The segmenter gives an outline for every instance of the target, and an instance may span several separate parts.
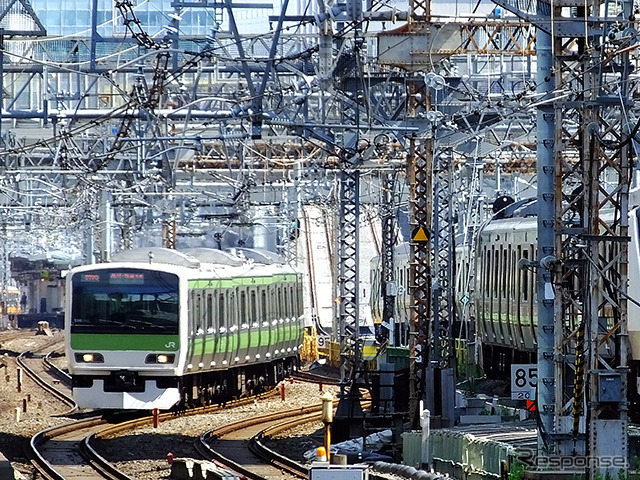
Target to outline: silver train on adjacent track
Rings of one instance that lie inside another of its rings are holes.
[[[478,363],[489,378],[509,380],[511,364],[528,364],[537,362],[537,301],[535,261],[537,257],[537,220],[534,201],[523,202],[519,212],[514,203],[513,214],[510,218],[501,218],[497,215],[482,226],[477,235],[475,255],[470,259],[467,250],[460,248],[456,249],[456,288],[457,310],[461,310],[461,298],[473,298],[475,317],[471,323],[477,348]],[[628,327],[630,350],[629,398],[632,403],[640,407],[639,383],[640,379],[640,308],[637,303],[640,299],[640,209],[636,208],[629,213],[629,242]],[[409,245],[403,243],[394,250],[396,293],[394,315],[396,340],[408,339],[410,296]],[[371,301],[372,316],[377,332],[388,333],[381,328],[382,308],[380,258],[373,258],[371,266],[372,296]],[[466,281],[471,266],[470,262],[474,262],[475,273],[471,285]],[[458,323],[453,326],[455,335],[459,335],[463,327]],[[615,246],[610,246],[602,254],[611,257]]]

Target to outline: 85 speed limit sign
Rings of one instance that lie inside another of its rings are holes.
[[[511,399],[520,400],[535,400],[535,389],[537,385],[537,364],[511,364]]]

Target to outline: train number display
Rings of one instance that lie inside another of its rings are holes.
[[[511,364],[511,399],[518,400],[535,400],[535,391],[537,384],[537,364]]]

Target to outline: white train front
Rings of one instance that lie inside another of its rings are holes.
[[[65,326],[67,356],[72,377],[74,398],[81,408],[144,409],[200,405],[223,401],[243,394],[254,393],[278,382],[298,366],[298,350],[302,342],[303,331],[302,280],[300,273],[260,252],[251,261],[215,250],[197,249],[187,254],[165,249],[152,248],[125,252],[109,263],[77,267],[67,275],[67,300]]]

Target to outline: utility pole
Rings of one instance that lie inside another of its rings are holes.
[[[394,214],[395,184],[396,172],[385,172],[383,176],[380,203],[380,210],[382,229],[381,266],[381,293],[383,301],[382,308],[382,325],[383,331],[377,332],[379,338],[387,339],[391,346],[399,345],[400,338],[396,331],[396,323],[394,318],[395,302],[397,291],[397,284],[395,280],[394,261],[394,250],[396,241],[396,223]]]

